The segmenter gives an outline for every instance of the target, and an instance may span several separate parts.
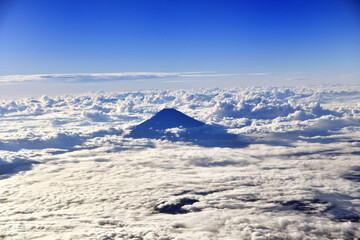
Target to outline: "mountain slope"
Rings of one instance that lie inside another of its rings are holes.
[[[228,133],[226,129],[222,126],[218,125],[215,126],[206,124],[200,121],[194,119],[174,109],[165,108],[156,114],[151,118],[142,123],[137,126],[135,126],[127,137],[138,138],[165,139],[172,141],[182,141],[191,142],[194,144],[206,147],[243,147],[247,145],[249,141],[238,135]]]
[[[194,119],[174,109],[170,108],[165,108],[156,114],[151,118],[133,128],[129,136],[135,138],[160,138],[165,136],[170,137],[170,135],[165,132],[166,129],[175,128],[186,128],[184,129],[192,128],[196,128],[201,127],[205,125],[205,123]]]
[[[153,117],[137,126],[135,129],[149,129],[151,128],[157,130],[163,130],[171,128],[181,127],[185,128],[200,127],[205,125],[206,124],[202,122],[194,119],[172,108],[165,108],[153,116]]]

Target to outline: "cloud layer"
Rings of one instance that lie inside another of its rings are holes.
[[[359,169],[360,139],[360,89],[339,86],[330,88],[292,88],[209,89],[162,91],[158,90],[110,93],[106,92],[69,96],[27,98],[0,101],[0,178],[0,236],[5,239],[90,239],[307,239],[348,239],[359,238],[360,205]],[[222,131],[252,140],[248,146],[206,147],[188,142],[126,137],[132,127],[146,120],[165,107],[175,108],[196,119],[213,126],[222,125]]]

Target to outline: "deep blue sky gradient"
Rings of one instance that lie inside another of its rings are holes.
[[[270,73],[266,80],[271,82],[277,77],[288,78],[293,73],[301,73],[303,77],[316,79],[325,78],[341,81],[341,76],[350,77],[354,82],[360,75],[360,2],[356,0],[261,0],[217,0],[163,0],[129,0],[123,1],[95,0],[0,0],[0,75],[55,73],[142,72],[217,71],[221,73],[242,73],[263,72]]]

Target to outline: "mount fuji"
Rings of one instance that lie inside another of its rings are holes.
[[[165,108],[146,121],[132,128],[131,132],[126,137],[139,138],[166,139],[172,141],[180,141],[191,142],[197,145],[208,147],[244,147],[248,145],[244,138],[238,135],[228,133],[226,129],[222,126],[216,125],[209,125],[188,116],[173,108]]]

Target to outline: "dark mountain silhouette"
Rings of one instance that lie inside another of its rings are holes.
[[[202,122],[194,119],[172,108],[165,108],[159,112],[154,115],[153,117],[137,126],[134,130],[146,129],[153,128],[151,129],[161,130],[165,130],[165,129],[181,127],[185,128],[200,127],[205,125],[206,124]]]
[[[165,108],[146,121],[134,127],[126,137],[139,138],[164,139],[172,141],[182,141],[191,142],[197,145],[208,147],[243,147],[248,145],[248,142],[242,136],[227,133],[227,131],[223,126],[215,125],[208,125],[200,121],[194,119],[174,109],[169,108]],[[177,128],[178,129],[175,131],[168,130]]]

